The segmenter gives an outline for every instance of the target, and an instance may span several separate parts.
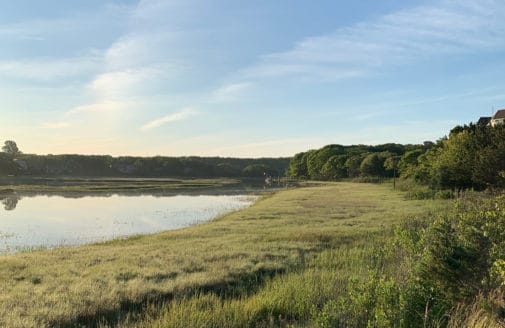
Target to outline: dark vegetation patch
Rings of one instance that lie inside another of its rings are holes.
[[[160,273],[152,275],[146,276],[145,279],[149,281],[153,281],[158,283],[167,280],[171,280],[175,279],[178,275],[178,273],[176,272],[171,272],[166,274],[164,273]]]

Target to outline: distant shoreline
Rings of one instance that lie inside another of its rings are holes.
[[[243,180],[227,178],[197,178],[193,179],[161,178],[126,178],[104,177],[2,177],[0,180],[0,193],[15,192],[97,192],[124,191],[147,191],[180,190],[187,190],[231,187],[240,185]]]

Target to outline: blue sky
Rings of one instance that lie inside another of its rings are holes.
[[[249,1],[215,0],[68,1],[0,0],[0,138],[16,140],[22,152],[45,154],[75,153],[125,155],[185,155],[250,157],[285,156],[332,143],[347,144],[418,143],[443,137],[454,125],[468,123],[505,106],[505,19],[505,2],[497,0],[397,1],[335,1],[269,0]]]

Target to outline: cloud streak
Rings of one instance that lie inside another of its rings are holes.
[[[239,83],[234,83],[223,86],[214,91],[211,96],[211,102],[219,103],[226,102],[230,102],[238,100],[241,98],[246,90],[252,87],[252,83],[248,82],[241,82]]]
[[[350,27],[340,29],[330,34],[303,39],[290,50],[266,55],[261,58],[258,64],[245,70],[245,75],[249,77],[264,78],[295,76],[326,80],[336,80],[364,76],[376,69],[387,66],[409,63],[416,60],[451,54],[469,54],[473,52],[490,51],[505,48],[505,22],[502,18],[505,13],[505,3],[495,0],[480,1],[472,0],[453,1],[447,0],[436,7],[424,6],[398,12],[381,17],[371,22],[360,23]]]
[[[72,115],[90,113],[96,112],[115,111],[120,110],[125,108],[129,105],[125,103],[108,101],[109,102],[93,103],[93,104],[77,106],[70,109],[64,115]]]
[[[159,118],[149,122],[145,124],[141,127],[140,128],[141,131],[146,131],[154,129],[166,124],[187,119],[188,118],[197,114],[197,112],[191,108],[187,108],[178,112]]]

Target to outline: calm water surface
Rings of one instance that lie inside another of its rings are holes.
[[[256,196],[246,195],[116,195],[88,196],[73,198],[59,196],[39,195],[3,197],[0,209],[0,253],[11,253],[21,249],[37,247],[50,247],[64,245],[77,245],[132,235],[151,233],[184,227],[212,219],[222,214],[249,206],[256,200]]]

